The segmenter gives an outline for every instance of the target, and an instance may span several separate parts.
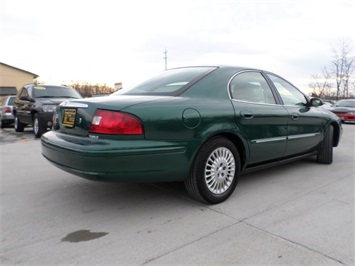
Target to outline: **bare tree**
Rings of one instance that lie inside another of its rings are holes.
[[[322,98],[331,96],[331,91],[332,85],[330,81],[332,76],[332,75],[326,67],[323,67],[322,72],[322,76],[321,76],[317,74],[312,75],[312,80],[309,84],[309,86],[312,90],[312,97],[317,97]]]
[[[349,88],[352,89],[349,93],[349,97],[351,98],[355,98],[355,79],[352,79],[351,83],[352,87],[353,88]]]
[[[342,39],[335,48],[332,49],[333,54],[333,58],[331,62],[332,64],[332,72],[335,77],[336,83],[336,95],[337,99],[340,97],[345,97],[345,98],[349,97],[349,81],[352,73],[354,69],[354,57],[352,54],[352,49],[351,42],[346,40]]]
[[[91,84],[87,82],[83,82],[77,81],[76,82],[72,82],[69,86],[75,89],[84,97],[91,97],[95,95],[107,95],[112,93],[116,91],[116,89],[106,84],[101,84],[95,83],[97,84]]]

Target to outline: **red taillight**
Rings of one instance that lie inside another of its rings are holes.
[[[114,111],[102,110],[96,110],[96,111],[92,120],[90,128],[91,133],[109,134],[132,135],[139,135],[143,134],[143,129],[140,120],[136,117],[127,113],[118,112]]]
[[[4,112],[7,113],[11,113],[12,112],[10,107],[7,106],[4,108]]]

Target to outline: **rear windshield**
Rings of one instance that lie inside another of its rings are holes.
[[[8,105],[13,105],[13,103],[16,97],[14,96],[10,97],[9,96]]]
[[[81,98],[80,94],[75,90],[74,89],[69,87],[55,86],[42,86],[38,85],[40,86],[35,86],[33,89],[33,96],[36,98]]]
[[[129,89],[119,91],[113,94],[114,95],[174,95],[178,95],[180,94],[194,84],[212,71],[217,68],[211,67],[189,67],[187,68],[181,68],[168,70],[163,72],[159,75],[152,78],[144,82],[139,85]]]

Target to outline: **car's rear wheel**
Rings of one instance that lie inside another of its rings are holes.
[[[33,131],[36,138],[42,137],[41,136],[44,132],[44,130],[40,123],[38,116],[38,114],[35,114],[33,118]]]
[[[334,130],[333,126],[330,125],[327,129],[322,143],[319,149],[317,157],[317,161],[320,163],[325,164],[331,164],[333,160],[333,140]]]
[[[23,132],[26,125],[26,124],[21,123],[18,117],[15,114],[14,123],[14,127],[16,132]]]
[[[223,202],[232,194],[237,184],[240,172],[240,157],[237,149],[231,141],[222,137],[215,137],[204,144],[198,153],[194,163],[191,169],[189,177],[185,181],[185,187],[192,197],[198,200],[212,204]]]

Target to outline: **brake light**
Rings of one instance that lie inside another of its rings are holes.
[[[98,109],[95,113],[90,126],[90,133],[108,134],[129,135],[143,135],[143,128],[140,120],[136,117],[130,114],[126,113],[113,111],[103,110]]]
[[[7,106],[4,108],[4,112],[7,113],[11,113],[11,108]]]

